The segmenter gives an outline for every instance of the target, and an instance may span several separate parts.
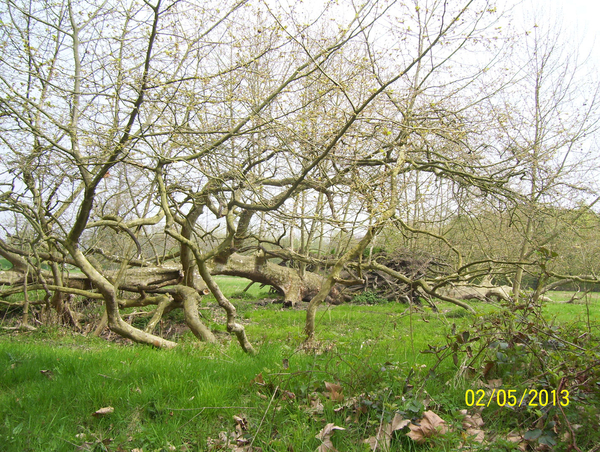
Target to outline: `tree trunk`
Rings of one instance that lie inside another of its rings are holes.
[[[198,308],[200,297],[197,291],[187,286],[179,285],[172,288],[174,291],[174,298],[181,301],[183,305],[186,324],[187,324],[194,335],[199,339],[206,342],[215,343],[216,339],[210,329],[204,325],[200,319]]]
[[[119,305],[116,292],[114,286],[101,274],[93,267],[78,248],[74,246],[69,246],[69,252],[80,268],[103,296],[105,303],[109,328],[116,333],[139,343],[143,343],[161,348],[171,348],[176,347],[177,343],[163,339],[164,338],[147,333],[132,326],[127,323],[121,318],[119,310]]]
[[[236,308],[223,294],[218,286],[213,279],[205,262],[199,260],[198,265],[199,271],[203,279],[221,307],[226,311],[227,319],[227,332],[235,334],[240,345],[245,352],[251,354],[255,354],[256,351],[248,340],[243,325],[236,322]]]
[[[301,301],[312,299],[319,291],[324,280],[323,276],[310,272],[304,272],[304,277],[300,276],[297,270],[281,266],[268,261],[263,253],[250,256],[246,255],[232,254],[225,263],[215,263],[210,271],[212,275],[226,275],[243,277],[259,283],[270,285],[284,295],[284,303],[288,306],[294,306]]]

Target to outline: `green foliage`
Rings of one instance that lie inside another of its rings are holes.
[[[368,304],[372,305],[375,304],[388,303],[387,299],[383,298],[376,292],[367,289],[361,293],[353,297],[352,302],[357,303]]]
[[[523,440],[534,447],[548,446],[555,450],[570,450],[571,440],[561,442],[561,438],[570,438],[573,424],[586,427],[593,418],[600,419],[600,355],[598,351],[600,344],[600,335],[593,327],[589,317],[586,323],[548,321],[541,305],[530,302],[522,305],[506,305],[502,310],[477,317],[471,327],[460,329],[454,323],[444,345],[432,345],[424,352],[435,355],[438,360],[433,369],[450,359],[457,370],[454,378],[465,378],[469,383],[470,389],[477,392],[483,402],[480,406],[486,406],[484,420],[495,420],[503,424],[503,428],[522,432]],[[586,438],[598,436],[596,432],[582,428],[580,440],[590,445],[596,444]],[[514,390],[515,400],[507,406],[505,397],[508,389]],[[494,399],[496,389],[500,392]]]
[[[168,351],[83,337],[58,328],[43,328],[23,336],[6,331],[0,337],[0,443],[3,451],[44,450],[170,450],[230,450],[223,441],[223,431],[231,438],[237,434],[235,416],[245,419],[248,427],[239,434],[264,451],[314,451],[322,443],[315,437],[328,422],[344,428],[330,438],[338,450],[363,452],[369,448],[362,441],[374,436],[381,425],[387,425],[396,415],[418,422],[427,410],[437,413],[452,429],[420,446],[407,436],[408,426],[392,433],[391,450],[433,451],[458,450],[463,444],[473,450],[517,450],[515,444],[506,440],[510,431],[526,434],[533,446],[555,439],[553,450],[566,450],[564,417],[557,408],[523,407],[514,410],[492,404],[483,413],[485,435],[490,444],[480,445],[466,434],[460,410],[467,409],[464,392],[500,379],[506,389],[554,387],[567,376],[573,404],[564,409],[571,425],[581,425],[576,434],[579,447],[588,451],[600,438],[592,426],[596,425],[600,401],[593,387],[600,378],[592,365],[599,359],[592,352],[598,343],[599,299],[589,298],[590,314],[584,304],[570,305],[555,303],[515,310],[482,304],[480,315],[455,315],[465,311],[441,302],[439,314],[428,309],[408,310],[405,305],[391,303],[370,305],[356,304],[322,308],[317,315],[317,340],[309,345],[303,344],[304,311],[282,310],[279,304],[265,303],[262,307],[251,301],[231,298],[238,308],[250,338],[254,338],[259,353],[254,358],[243,354],[218,323],[220,345],[200,344],[187,332],[176,349]],[[579,346],[554,347],[547,332]],[[115,412],[104,417],[91,416],[97,409],[112,406]],[[231,293],[244,289],[246,281],[229,282]],[[339,385],[340,391],[330,391],[325,383]],[[485,372],[488,361],[495,365]]]
[[[371,248],[367,247],[363,252],[363,257],[369,257],[370,255],[374,255],[388,251],[386,247],[375,246]]]

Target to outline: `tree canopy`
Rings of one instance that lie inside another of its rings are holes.
[[[598,119],[598,84],[583,75],[583,66],[562,48],[559,39],[541,25],[523,32],[509,27],[509,19],[489,1],[369,1],[362,4],[325,3],[317,11],[298,3],[254,2],[122,1],[91,2],[6,0],[0,7],[0,156],[0,255],[13,265],[1,274],[2,297],[24,291],[24,325],[29,307],[28,290],[44,291],[43,308],[77,327],[77,321],[68,304],[69,294],[103,301],[109,328],[126,338],[164,348],[177,345],[152,332],[164,311],[183,308],[187,325],[201,340],[216,340],[198,314],[199,299],[210,291],[227,314],[227,328],[248,352],[254,351],[232,304],[222,293],[214,275],[237,275],[275,287],[290,305],[308,300],[306,334],[314,335],[314,312],[321,302],[343,298],[344,287],[365,284],[369,270],[387,275],[424,297],[438,297],[472,310],[470,305],[439,289],[490,275],[509,279],[517,302],[527,273],[549,283],[558,280],[598,282],[594,267],[583,257],[580,265],[552,267],[564,248],[559,239],[580,234],[577,224],[597,222],[597,168],[593,156]],[[392,245],[430,253],[441,263],[428,274],[405,274],[376,260],[373,248]],[[132,326],[119,313],[124,307],[156,304],[155,316],[144,332]]]

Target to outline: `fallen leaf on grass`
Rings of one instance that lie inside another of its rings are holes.
[[[264,386],[265,384],[262,374],[262,372],[258,374],[257,374],[253,380],[250,382],[258,385]]]
[[[342,386],[332,383],[325,382],[325,386],[327,391],[329,392],[328,397],[329,395],[330,400],[342,402],[344,399],[344,395],[342,394],[343,390]]]
[[[234,415],[233,418],[235,420],[236,424],[236,431],[240,434],[248,429],[248,422],[245,417],[238,416]]]
[[[229,450],[235,452],[262,452],[262,448],[258,447],[252,446],[252,435],[248,434],[249,424],[246,418],[242,415],[238,416],[234,414],[233,418],[236,424],[234,432],[229,433],[225,431],[219,432],[218,438],[207,438],[207,451],[224,450]]]
[[[529,448],[527,441],[525,440],[524,439],[522,434],[512,432],[507,435],[505,439],[509,441],[518,445],[519,450],[526,452]]]
[[[410,424],[410,420],[406,419],[402,419],[402,415],[401,417],[398,413],[396,413],[390,424],[389,424],[392,432],[399,430]]]
[[[523,439],[522,435],[516,433],[512,433],[512,432],[508,434],[505,439],[508,441],[515,443],[520,443]]]
[[[481,443],[484,441],[485,435],[484,431],[480,428],[485,424],[483,420],[480,413],[476,413],[469,415],[467,410],[461,410],[460,413],[465,416],[462,422],[462,426],[466,429],[466,433],[470,436],[474,436],[474,441]]]
[[[410,419],[405,419],[397,413],[389,424],[380,426],[376,435],[367,439],[364,442],[370,446],[371,450],[379,449],[385,452],[390,450],[391,439],[394,432],[402,429],[411,423]]]
[[[287,400],[291,401],[295,401],[296,399],[296,395],[292,392],[287,390],[283,390],[282,392],[281,390],[281,398],[283,401]]]
[[[99,417],[101,417],[110,414],[114,412],[114,408],[110,406],[106,407],[104,407],[97,410],[96,412],[92,413],[92,416]]]
[[[440,418],[437,414],[429,410],[423,413],[423,418],[419,421],[419,425],[411,424],[409,425],[410,431],[407,435],[412,439],[419,444],[423,444],[429,439],[447,433],[448,427],[444,420]]]
[[[358,398],[354,397],[353,397],[349,399],[345,399],[345,401],[337,406],[334,410],[335,413],[339,413],[343,411],[348,409],[359,410],[362,412],[366,412],[366,407],[360,405],[359,400]]]
[[[562,442],[566,444],[572,441],[571,431],[565,431],[561,438]],[[571,428],[573,432],[575,432],[583,426],[579,424],[571,424]],[[558,434],[557,428],[556,424],[553,430],[553,431]]]
[[[337,452],[331,440],[331,437],[336,430],[344,430],[346,429],[335,425],[333,423],[328,423],[315,437],[323,442],[318,448],[316,452]]]
[[[488,380],[486,385],[484,385],[490,389],[497,389],[502,387],[503,385],[503,380],[501,379],[492,379]]]
[[[307,412],[314,414],[322,414],[324,411],[324,407],[320,400],[318,399],[312,399],[314,400],[310,400],[310,408],[307,409]]]

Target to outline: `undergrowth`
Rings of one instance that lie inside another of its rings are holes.
[[[70,450],[109,451],[208,451],[227,450],[250,451],[380,450],[411,451],[490,450],[589,450],[600,442],[600,367],[597,304],[570,306],[565,317],[563,305],[477,306],[482,313],[475,316],[441,303],[439,313],[395,303],[325,307],[318,313],[318,339],[309,344],[303,342],[304,311],[282,309],[281,304],[251,293],[234,299],[241,317],[259,352],[256,357],[246,356],[224,331],[217,311],[203,311],[210,326],[219,332],[220,345],[199,344],[189,331],[179,331],[179,347],[166,351],[79,335],[60,328],[40,328],[33,333],[6,333],[0,337],[0,443],[5,451]],[[569,405],[539,400],[543,391],[568,391]],[[522,401],[514,406],[501,398],[510,392]],[[240,287],[231,287],[231,293],[240,292]]]

